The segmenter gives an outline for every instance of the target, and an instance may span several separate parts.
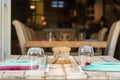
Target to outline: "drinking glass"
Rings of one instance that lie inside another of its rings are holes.
[[[32,47],[30,48],[29,48],[27,53],[28,59],[30,62],[30,69],[33,69],[33,62],[36,61],[38,62],[38,66],[40,64],[45,64],[44,54],[44,50],[45,49],[36,47]]]
[[[78,40],[81,41],[85,40],[86,38],[86,34],[84,32],[80,32],[78,35]]]
[[[85,66],[91,64],[89,63],[93,62],[94,50],[92,46],[81,46],[80,48],[79,46],[78,53],[79,58],[80,56],[81,66]]]

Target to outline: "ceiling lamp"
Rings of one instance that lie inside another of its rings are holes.
[[[30,5],[30,9],[34,10],[36,7],[35,5]]]

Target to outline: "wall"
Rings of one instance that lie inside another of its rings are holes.
[[[38,26],[42,25],[41,15],[42,16],[44,16],[44,1],[34,1],[30,3],[35,6],[35,9],[31,10],[32,13],[31,14],[32,19],[33,23],[37,24]]]
[[[42,24],[41,17],[41,16],[45,16],[43,15],[44,13],[44,3],[43,2],[39,2],[38,4],[37,2],[37,9],[36,7],[37,14],[40,16],[37,16],[36,23],[37,24],[41,25]]]
[[[95,7],[95,12],[94,17],[95,15],[95,21],[96,21],[100,20],[103,15],[103,0],[96,0]]]
[[[27,18],[30,13],[29,6],[29,0],[11,0],[11,11],[12,15],[11,13],[12,20],[15,19],[17,19],[23,22],[25,22]]]

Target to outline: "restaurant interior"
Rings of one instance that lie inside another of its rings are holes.
[[[120,11],[120,1],[118,0],[11,0],[11,22],[16,19],[20,21],[29,28],[35,31],[36,32],[36,36],[39,40],[44,41],[49,41],[49,36],[52,35],[52,41],[80,41],[81,39],[80,37],[81,33],[84,33],[85,35],[84,39],[95,39],[99,37],[95,35],[102,29],[105,28],[107,29],[102,40],[103,41],[107,41],[107,40],[111,26],[113,23],[114,22],[120,20],[120,15],[119,17]],[[14,26],[12,23],[11,28],[12,28],[11,35],[12,33],[11,40],[11,53],[14,54],[20,55],[21,53],[20,45],[19,42],[15,28],[12,26]],[[119,36],[115,50],[115,58],[119,59],[120,61],[120,34]],[[51,52],[51,49],[49,48],[45,48],[46,53],[47,52]],[[78,50],[78,48],[74,48],[73,47],[72,52],[77,52]],[[104,49],[102,49],[102,55],[104,55]],[[98,50],[96,49],[95,49],[96,51]]]
[[[0,0],[0,80],[75,80],[120,80],[120,15],[119,17],[120,11],[120,0]]]

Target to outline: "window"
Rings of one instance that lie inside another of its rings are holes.
[[[54,8],[63,8],[64,6],[64,1],[52,1],[51,7]]]

